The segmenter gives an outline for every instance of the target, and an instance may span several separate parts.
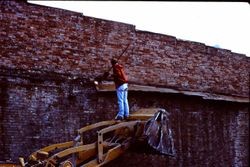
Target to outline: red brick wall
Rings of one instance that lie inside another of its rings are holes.
[[[190,41],[184,41],[165,35],[139,31],[132,25],[82,16],[81,14],[63,10],[29,4],[24,1],[1,1],[0,6],[0,97],[0,161],[12,158],[15,162],[20,155],[26,157],[32,152],[50,144],[71,140],[75,137],[76,130],[88,123],[92,123],[113,118],[117,110],[116,97],[114,93],[98,93],[90,81],[109,67],[109,59],[114,56],[118,56],[127,45],[131,43],[130,48],[121,59],[125,66],[131,82],[141,84],[161,86],[184,90],[208,92],[245,97],[249,97],[249,58],[226,50],[214,48]],[[246,103],[237,103],[202,100],[201,98],[170,94],[129,92],[129,101],[131,112],[147,107],[161,107],[167,109],[171,115],[171,123],[177,156],[172,158],[131,151],[109,165],[114,166],[126,164],[132,166],[248,166],[249,148],[249,109]],[[73,81],[71,77],[80,77]]]
[[[78,75],[84,78],[89,79],[93,78],[100,74],[110,66],[109,59],[114,56],[118,56],[127,45],[131,43],[129,50],[120,60],[124,63],[131,81],[136,83],[169,87],[181,90],[187,90],[249,97],[249,79],[250,59],[244,55],[233,53],[227,50],[214,48],[195,42],[179,40],[174,37],[165,35],[147,32],[137,31],[133,25],[126,24],[82,16],[82,14],[53,8],[39,6],[22,2],[18,3],[14,1],[1,2],[1,3],[1,48],[0,53],[1,57],[0,66],[12,68],[19,68],[28,70],[33,69]]]

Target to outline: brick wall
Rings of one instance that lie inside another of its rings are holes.
[[[37,78],[24,72],[18,71],[12,71],[11,75],[1,76],[1,80],[0,84],[1,88],[1,126],[0,154],[1,160],[11,159],[17,161],[19,156],[23,156],[26,158],[31,153],[47,145],[72,140],[76,135],[76,130],[88,124],[111,119],[115,116],[117,109],[115,92],[98,93],[93,86],[81,81],[72,83],[63,76],[55,75],[50,78],[41,75]],[[161,155],[156,155],[142,147],[133,148],[124,155],[107,166],[126,166],[124,165],[134,166],[162,166],[248,166],[249,130],[249,113],[247,104],[204,100],[199,97],[187,97],[183,95],[173,94],[145,93],[129,92],[129,102],[131,113],[141,108],[161,107],[166,109],[170,114],[170,124],[172,128],[175,148],[176,152],[176,157],[169,157]],[[2,70],[1,73],[8,74],[10,73]]]
[[[187,90],[248,97],[249,87],[249,79],[250,59],[244,55],[231,52],[229,50],[213,48],[200,43],[181,40],[171,36],[147,32],[139,31],[132,25],[82,16],[81,14],[64,10],[28,4],[24,1],[18,3],[14,1],[3,1],[1,4],[1,42],[1,57],[0,66],[30,70],[31,69],[78,75],[86,79],[90,79],[95,77],[100,74],[110,66],[109,61],[111,57],[119,55],[129,42],[131,45],[126,54],[121,58],[122,63],[126,66],[131,82],[142,84],[170,87],[181,90]]]
[[[183,90],[206,92],[244,97],[249,97],[249,74],[250,60],[246,56],[223,49],[218,49],[195,42],[181,40],[171,36],[136,30],[135,26],[127,24],[83,16],[79,13],[58,9],[29,4],[24,1],[0,1],[0,8],[0,88],[0,160],[12,159],[16,162],[19,155],[26,157],[34,151],[49,144],[71,140],[75,137],[76,130],[87,124],[114,118],[117,110],[116,97],[114,93],[98,93],[93,86],[91,80],[109,68],[109,61],[111,57],[119,55],[129,42],[131,46],[121,59],[132,83],[160,86]],[[248,166],[249,148],[249,109],[246,103],[237,103],[203,100],[197,97],[169,94],[129,92],[129,102],[132,113],[140,108],[151,107],[159,107],[166,108],[171,114],[171,123],[173,130],[175,147],[177,152],[177,157],[170,157],[155,155],[138,150],[132,150],[108,166],[115,166],[125,164],[132,166],[190,166],[239,166]],[[71,79],[78,76],[77,80]]]

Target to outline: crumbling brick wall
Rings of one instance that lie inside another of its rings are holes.
[[[53,143],[71,140],[75,137],[75,131],[86,124],[114,118],[117,110],[115,93],[97,93],[91,81],[110,67],[109,63],[110,57],[117,57],[130,42],[130,47],[121,59],[129,76],[131,83],[159,86],[181,90],[220,94],[244,97],[249,97],[249,74],[250,60],[244,55],[190,41],[185,41],[166,35],[136,30],[135,26],[127,24],[83,16],[82,14],[59,9],[30,4],[24,1],[0,1],[0,57],[0,121],[0,160],[11,158],[16,161],[19,155],[25,156],[42,147]],[[181,95],[137,92],[129,92],[129,99],[131,112],[143,107],[160,107],[165,108],[170,112],[177,157],[169,157],[138,153],[131,151],[109,165],[114,166],[128,163],[133,166],[152,164],[150,166],[195,166],[248,166],[249,128],[249,115],[247,103],[222,102],[203,100],[197,97],[189,97]]]

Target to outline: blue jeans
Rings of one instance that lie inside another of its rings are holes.
[[[128,84],[126,83],[122,85],[116,89],[117,96],[118,100],[119,111],[117,115],[122,117],[126,117],[129,116],[129,108],[127,96],[128,96]]]

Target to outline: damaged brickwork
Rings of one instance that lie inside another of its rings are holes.
[[[109,62],[110,58],[119,55],[130,42],[130,47],[121,59],[126,69],[131,83],[192,91],[249,98],[249,79],[250,59],[243,54],[235,53],[225,49],[219,49],[195,42],[177,39],[172,36],[136,30],[134,25],[126,24],[84,16],[79,13],[31,4],[24,1],[0,1],[0,8],[0,88],[0,161],[11,159],[16,162],[19,156],[27,157],[32,152],[50,144],[72,140],[76,134],[76,130],[84,125],[114,118],[117,108],[115,93],[111,92],[101,93],[96,91],[92,80],[110,67]],[[176,157],[168,157],[154,154],[138,149],[133,149],[106,166],[158,166],[244,166],[249,166],[249,113],[248,103],[242,103],[211,100],[204,100],[199,97],[174,94],[139,92],[129,92],[129,101],[132,112],[141,108],[152,107],[161,107],[170,112],[176,153]]]

